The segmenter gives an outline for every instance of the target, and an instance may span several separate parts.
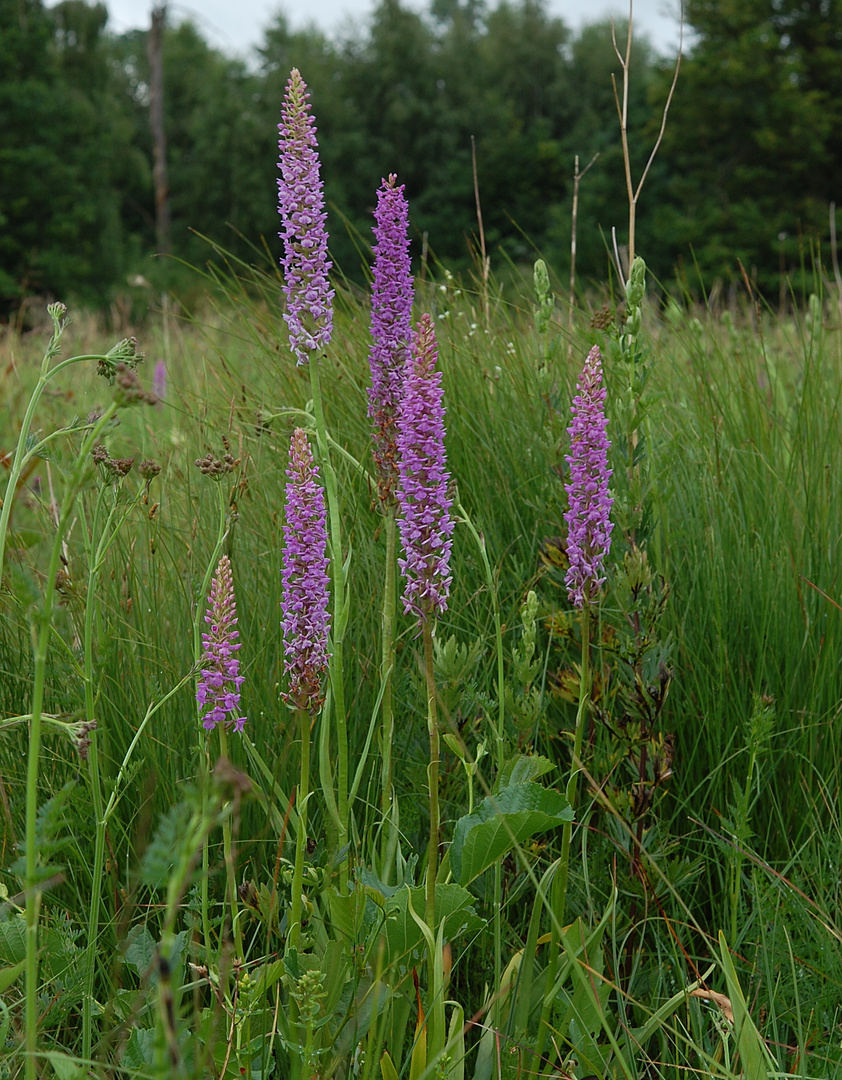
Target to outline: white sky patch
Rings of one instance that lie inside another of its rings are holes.
[[[223,51],[247,57],[251,48],[261,42],[264,29],[280,9],[285,12],[293,30],[314,23],[329,35],[339,30],[343,24],[364,22],[374,8],[376,0],[283,0],[195,0],[182,3],[174,0],[167,5],[173,22],[189,18],[194,21],[209,44]],[[636,0],[634,7],[635,27],[647,35],[657,50],[665,55],[674,54],[678,41],[678,14],[680,0]],[[583,24],[611,16],[626,18],[629,7],[620,0],[549,0],[549,12],[560,17],[575,31]],[[109,29],[116,33],[149,26],[152,0],[106,0],[109,16]],[[409,0],[410,6],[423,10],[427,4]],[[58,0],[47,0],[47,6],[52,6]]]

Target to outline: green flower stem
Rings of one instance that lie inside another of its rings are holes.
[[[562,845],[558,868],[553,879],[551,897],[552,920],[547,969],[546,989],[536,1048],[536,1053],[540,1056],[543,1052],[549,1028],[549,1019],[552,1003],[552,992],[556,979],[559,955],[560,930],[564,926],[573,820],[562,824]],[[587,601],[581,610],[581,640],[582,656],[578,705],[571,762],[571,770],[566,789],[567,802],[575,813],[577,799],[578,777],[581,767],[581,753],[591,687],[590,652],[591,617]]]
[[[330,664],[330,679],[337,739],[338,788],[337,801],[339,823],[337,843],[339,852],[346,848],[348,836],[348,783],[349,771],[347,725],[344,686],[343,648],[345,628],[348,616],[345,592],[346,567],[343,561],[341,539],[341,519],[336,478],[330,459],[330,446],[325,423],[319,377],[319,363],[315,357],[308,363],[316,424],[316,434],[328,505],[333,596],[332,650]],[[340,864],[340,889],[344,894],[348,881],[348,859],[346,854]]]
[[[392,748],[394,732],[394,722],[392,686],[395,652],[397,576],[396,569],[396,505],[391,505],[387,508],[384,529],[386,536],[386,558],[383,605],[381,620],[381,678],[383,685],[383,694],[381,704],[381,787],[382,840],[381,880],[386,884],[390,883],[394,846],[392,840],[396,833],[392,818],[393,801],[392,772]]]
[[[440,751],[433,655],[432,632],[432,622],[429,617],[423,625],[424,668],[425,674],[430,752],[430,760],[428,768],[429,790],[430,829],[426,882],[426,898],[425,919],[434,941],[436,936],[435,894],[438,865],[439,831],[439,763]],[[432,983],[434,965],[434,949],[429,956],[429,976]]]
[[[56,578],[60,563],[63,539],[84,474],[90,465],[89,456],[95,443],[117,410],[117,404],[112,402],[86,435],[70,473],[59,512],[57,526],[45,581],[43,607],[33,626],[33,686],[27,771],[25,844],[26,848],[26,959],[25,1014],[26,1080],[35,1080],[37,1071],[36,1061],[38,1017],[37,985],[38,979],[38,925],[41,893],[38,887],[38,851],[36,840],[42,715],[46,682],[47,655],[51,634]],[[7,514],[0,526],[0,541],[4,535],[8,518]],[[4,512],[11,500],[8,492]]]
[[[307,804],[309,796],[310,744],[310,713],[305,709],[297,709],[301,741],[300,762],[300,780],[296,800],[298,815],[298,828],[296,836],[296,843],[290,914],[287,941],[289,947],[297,947],[300,939],[302,902],[304,856],[306,845],[307,821]]]
[[[492,605],[495,629],[497,672],[498,715],[497,723],[491,725],[495,741],[496,768],[499,774],[503,767],[505,755],[504,741],[505,721],[505,677],[502,626],[498,592],[488,555],[484,536],[478,531],[460,503],[457,507],[459,514],[471,533],[480,551]],[[494,943],[495,987],[500,988],[502,977],[502,859],[497,859],[494,868],[494,908],[493,925]],[[494,999],[491,1022],[497,1028],[503,999],[497,994]]]
[[[235,950],[235,958],[244,959],[243,943],[238,910],[238,902],[232,821],[230,814],[226,814],[222,822],[223,838],[223,849],[226,868],[227,896],[231,919]],[[219,736],[221,758],[229,759],[227,740],[227,732],[224,722],[217,725]],[[203,847],[207,848],[207,838]]]

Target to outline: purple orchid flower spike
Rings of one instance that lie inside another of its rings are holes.
[[[406,365],[412,342],[411,316],[413,303],[413,279],[410,271],[408,206],[404,194],[404,185],[397,186],[396,176],[392,173],[378,189],[374,231],[375,236],[371,309],[371,330],[372,342],[370,353],[371,382],[368,415],[373,422],[374,455],[381,508],[394,503],[397,475],[396,422],[402,394]]]
[[[205,622],[209,624],[210,630],[202,635],[203,647],[201,674],[196,695],[197,702],[207,711],[202,720],[204,728],[211,731],[220,723],[241,733],[247,717],[236,715],[240,708],[240,688],[245,678],[239,673],[237,616],[230,560],[226,554],[220,559],[211,585]]]
[[[605,410],[606,391],[602,380],[602,357],[598,347],[594,346],[589,353],[577,384],[578,392],[571,406],[572,422],[568,430],[572,446],[566,460],[570,468],[571,481],[566,486],[569,504],[565,517],[568,529],[567,555],[570,563],[565,579],[570,600],[577,609],[596,599],[600,587],[606,579],[600,572],[609,550],[613,526],[609,516],[613,501],[607,484],[613,472],[608,466],[608,451],[610,447]]]
[[[306,434],[302,429],[296,429],[291,438],[290,457],[287,471],[286,514],[282,560],[282,624],[284,640],[285,670],[289,680],[289,691],[282,697],[291,707],[316,712],[324,698],[321,687],[321,679],[328,666],[329,600],[326,548],[327,542],[325,500]]]
[[[279,208],[282,224],[284,287],[288,307],[283,317],[289,326],[290,344],[299,365],[307,364],[312,352],[325,348],[331,339],[333,290],[327,277],[333,264],[328,260],[326,218],[315,125],[306,85],[297,69],[292,69],[283,102],[279,146],[280,151]]]
[[[404,556],[397,561],[405,580],[403,603],[406,612],[414,612],[422,625],[429,617],[445,612],[452,578],[449,567],[454,522],[450,513],[452,504],[447,491],[450,477],[446,467],[443,393],[441,372],[435,369],[438,352],[432,316],[424,314],[418,324],[412,352],[407,362],[404,393],[400,409],[397,440],[399,477],[397,495],[400,511],[398,523]]]

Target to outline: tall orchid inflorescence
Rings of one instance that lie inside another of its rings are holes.
[[[285,671],[289,679],[289,690],[283,697],[289,706],[315,712],[322,702],[321,678],[328,665],[328,636],[329,632],[326,516],[324,494],[318,480],[319,475],[304,429],[294,430],[291,438],[285,513],[284,546],[282,557],[282,622],[285,658]]]
[[[442,373],[436,369],[438,351],[433,320],[429,314],[424,314],[418,324],[411,354],[407,361],[403,399],[400,405],[397,442],[399,475],[397,497],[400,508],[399,527],[404,556],[397,561],[405,580],[403,603],[405,611],[416,613],[422,625],[429,617],[446,611],[451,581],[449,563],[454,523],[450,513],[452,503],[447,493],[449,474],[446,467]]]
[[[608,466],[608,451],[610,447],[605,410],[606,391],[602,381],[602,357],[598,347],[594,346],[589,353],[577,384],[578,393],[570,407],[573,419],[568,431],[571,441],[570,453],[566,457],[571,477],[566,487],[569,503],[565,517],[568,529],[567,553],[570,565],[565,578],[570,600],[578,609],[596,599],[599,588],[606,578],[601,573],[603,563],[608,553],[613,526],[609,516],[613,501],[607,484],[613,472]]]
[[[374,454],[380,502],[383,507],[393,503],[397,476],[396,443],[396,424],[412,337],[411,316],[413,301],[413,280],[410,269],[407,204],[403,185],[397,186],[395,174],[391,174],[378,191],[374,231],[375,236],[371,312],[371,330],[372,342],[370,353],[371,382],[368,415],[374,424]]]
[[[312,352],[326,347],[331,338],[333,293],[328,276],[332,263],[328,260],[326,218],[315,126],[306,85],[297,69],[292,69],[282,105],[282,122],[278,125],[280,154],[279,205],[283,228],[280,234],[284,244],[283,265],[287,306],[284,316],[290,331],[290,345],[299,365],[307,363]]]
[[[247,718],[236,715],[240,708],[240,688],[245,678],[239,673],[237,617],[231,566],[228,556],[224,554],[219,562],[211,585],[205,621],[211,629],[202,635],[203,648],[201,673],[196,695],[199,705],[208,710],[203,718],[203,727],[211,732],[218,724],[224,724],[241,733]]]

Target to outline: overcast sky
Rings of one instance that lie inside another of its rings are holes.
[[[329,34],[341,27],[343,20],[364,20],[374,6],[374,0],[233,0],[170,0],[168,7],[174,21],[192,18],[210,44],[227,52],[246,56],[250,48],[261,41],[263,30],[278,10],[284,10],[294,30],[313,22]],[[674,53],[677,46],[679,0],[634,0],[634,25],[645,32],[657,49],[664,54]],[[628,12],[628,3],[621,0],[548,0],[550,11],[576,30],[583,22],[592,22],[609,15],[624,17]],[[109,29],[117,33],[148,25],[153,0],[105,0],[109,13]],[[428,5],[421,0],[405,0],[412,6],[422,9]],[[48,0],[48,6],[57,1]]]

